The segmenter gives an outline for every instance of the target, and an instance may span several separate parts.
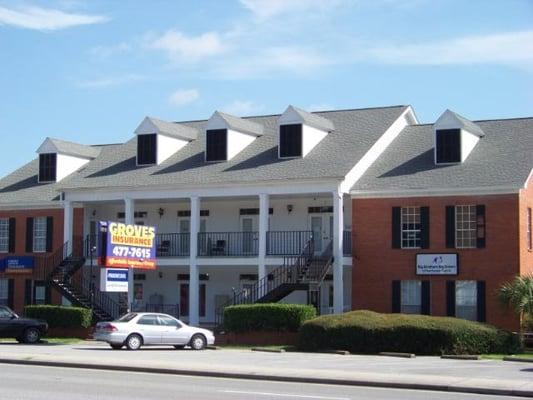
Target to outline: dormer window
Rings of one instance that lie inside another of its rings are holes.
[[[53,153],[48,153],[44,154],[39,154],[39,182],[55,182],[57,173],[57,154]]]
[[[154,132],[154,134],[147,134],[137,135],[137,165],[149,165],[156,164],[157,156],[157,136]]]
[[[280,158],[302,157],[302,124],[289,124],[287,125],[280,125],[279,138],[279,154]]]
[[[227,129],[213,129],[206,131],[206,161],[210,162],[217,161],[227,161]]]
[[[461,129],[440,129],[436,131],[436,164],[457,163],[461,162]]]

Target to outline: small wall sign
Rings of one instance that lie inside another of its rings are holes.
[[[458,275],[458,255],[454,253],[452,254],[417,254],[416,259],[416,275]]]

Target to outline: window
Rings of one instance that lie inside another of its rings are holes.
[[[43,282],[35,282],[34,291],[34,304],[41,305],[46,304],[46,288]]]
[[[57,168],[56,165],[57,155],[54,153],[49,153],[45,154],[39,154],[39,182],[56,182],[56,172]]]
[[[477,290],[477,281],[455,281],[455,315],[456,317],[473,321],[478,321],[477,306],[477,299],[478,295]]]
[[[148,134],[144,135],[137,135],[137,165],[148,165],[156,163],[157,145],[156,147],[157,139],[157,134]]]
[[[0,279],[0,305],[8,305],[9,291],[9,283],[8,279]]]
[[[243,216],[244,215],[259,215],[259,208],[241,208],[239,211],[239,215]],[[269,214],[272,215],[273,213],[273,208],[269,208]]]
[[[206,130],[206,161],[223,161],[227,160],[227,129],[217,129],[213,130]]]
[[[436,163],[456,163],[461,162],[461,150],[460,129],[445,129],[441,130],[436,130]]]
[[[9,250],[9,219],[7,218],[0,218],[0,252],[8,252]]]
[[[527,211],[527,223],[526,221],[527,226],[526,233],[527,243],[527,247],[530,251],[533,246],[533,239],[531,235],[531,208],[528,208]]]
[[[411,280],[409,281],[401,281],[401,313],[412,314],[421,314],[422,308],[422,300],[421,285],[421,281]]]
[[[137,324],[142,325],[159,325],[159,323],[156,315],[145,315],[138,320]]]
[[[302,157],[302,124],[291,124],[289,125],[281,125],[279,133],[279,156],[283,158],[284,157]]]
[[[401,246],[403,249],[416,248],[421,248],[421,238],[420,207],[402,207],[401,212]]]
[[[47,217],[34,217],[33,232],[33,252],[45,252],[46,250],[47,221]]]
[[[3,307],[0,307],[0,319],[10,319],[12,315],[9,311],[9,310]]]
[[[456,235],[456,248],[477,248],[477,227],[476,206],[472,205],[461,205],[455,207]]]
[[[160,324],[164,326],[169,326],[174,327],[181,328],[181,326],[178,321],[172,318],[164,316],[158,316]]]

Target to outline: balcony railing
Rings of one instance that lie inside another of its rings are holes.
[[[258,247],[259,236],[258,232],[200,232],[198,235],[198,256],[258,256]]]
[[[344,231],[343,234],[343,255],[347,256],[351,256],[352,254],[352,232],[350,231]]]
[[[190,255],[190,233],[166,233],[164,234],[156,234],[156,253],[157,257],[186,257]]]
[[[285,256],[298,255],[312,236],[312,231],[267,231],[267,247],[266,254],[274,256]]]

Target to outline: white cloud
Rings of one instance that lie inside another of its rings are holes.
[[[264,107],[251,101],[236,100],[221,107],[220,106],[220,110],[227,113],[238,116],[248,116],[260,113],[264,108]]]
[[[198,89],[181,89],[176,91],[169,96],[169,102],[175,106],[179,107],[195,102],[200,96]]]
[[[158,37],[147,37],[148,47],[165,51],[170,59],[179,63],[186,63],[195,62],[205,58],[213,56],[223,52],[227,49],[222,42],[220,35],[215,32],[207,32],[197,36],[187,36],[181,32],[175,30],[171,30]]]
[[[113,86],[117,86],[125,84],[132,82],[141,81],[146,79],[144,76],[136,74],[127,74],[122,76],[101,78],[92,80],[81,81],[76,84],[82,88],[104,88]]]
[[[241,4],[260,19],[267,19],[281,14],[294,13],[299,13],[313,11],[324,11],[331,8],[341,1],[337,0],[240,0]]]
[[[23,28],[37,30],[47,31],[64,29],[76,26],[84,25],[88,25],[106,22],[110,19],[106,16],[70,13],[54,9],[50,9],[37,7],[23,7],[17,10],[0,6],[0,25],[8,25]]]
[[[431,43],[370,48],[366,53],[376,61],[393,64],[437,65],[456,64],[503,64],[524,65],[533,63],[533,31],[501,33],[478,36],[470,36]]]

